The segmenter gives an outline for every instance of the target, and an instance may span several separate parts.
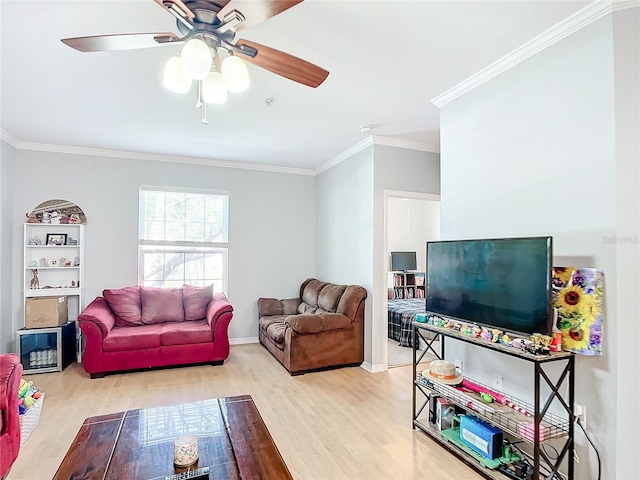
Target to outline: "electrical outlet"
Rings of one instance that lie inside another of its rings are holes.
[[[585,429],[586,429],[586,406],[579,404],[575,403],[577,404],[574,404],[574,415],[575,417],[580,419],[580,422]]]
[[[456,358],[454,363],[456,368],[457,369],[461,372],[463,372],[463,364],[462,360]]]
[[[501,376],[494,374],[492,378],[492,387],[498,391],[502,391],[503,385],[503,380],[502,376]]]

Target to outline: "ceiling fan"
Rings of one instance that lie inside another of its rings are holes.
[[[237,32],[275,16],[302,2],[301,0],[153,0],[159,5],[175,17],[178,30],[182,36],[169,33],[122,34],[89,36],[61,39],[63,43],[81,52],[126,50],[185,43],[194,38],[200,39],[215,52],[213,59],[215,65],[219,66],[220,59],[218,52],[223,50],[231,56],[237,56],[250,63],[301,84],[316,88],[328,77],[328,71],[299,58],[273,48],[243,39],[235,39]]]

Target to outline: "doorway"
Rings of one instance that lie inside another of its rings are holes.
[[[406,329],[412,317],[412,312],[424,311],[425,301],[424,296],[425,288],[396,289],[397,278],[404,278],[403,274],[399,276],[391,270],[390,259],[390,252],[416,252],[416,278],[426,271],[426,241],[440,240],[440,195],[415,192],[385,191],[385,214],[384,251],[387,258],[384,271],[387,294],[384,303],[385,318],[383,356],[386,368],[410,365],[413,359],[412,347],[406,344]],[[390,333],[389,319],[390,315],[392,324]],[[404,336],[400,332],[404,327],[405,331]],[[389,313],[390,307],[393,313]]]

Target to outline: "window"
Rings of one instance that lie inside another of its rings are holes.
[[[160,187],[144,187],[140,188],[139,212],[139,283],[144,286],[167,287],[180,287],[184,284],[199,286],[214,285],[214,292],[227,291],[228,217],[228,208],[229,196],[225,193],[180,190]]]

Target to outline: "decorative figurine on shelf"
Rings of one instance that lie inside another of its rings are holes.
[[[57,211],[55,211],[50,214],[50,223],[53,224],[60,224],[61,222],[59,214]]]
[[[29,241],[29,245],[42,245],[42,241],[40,240],[38,236],[33,236]]]
[[[30,212],[26,214],[26,223],[40,223],[35,213],[31,212]]]
[[[38,289],[40,288],[39,285],[38,270],[37,269],[33,269],[32,272],[33,278],[31,279],[30,286],[31,289]]]
[[[511,338],[506,334],[505,334],[501,336],[499,340],[500,343],[509,346],[511,346]]]
[[[530,337],[532,344],[530,348],[531,353],[549,355],[550,352],[549,347],[552,341],[552,337],[536,333]]]
[[[80,216],[77,214],[72,214],[69,216],[68,223],[73,224],[77,224],[81,222]]]
[[[492,336],[491,340],[493,343],[497,343],[498,342],[500,337],[501,331],[497,329],[492,329],[491,334],[492,332]]]
[[[50,224],[51,222],[51,217],[49,212],[43,212],[42,217],[42,223],[46,224]]]

